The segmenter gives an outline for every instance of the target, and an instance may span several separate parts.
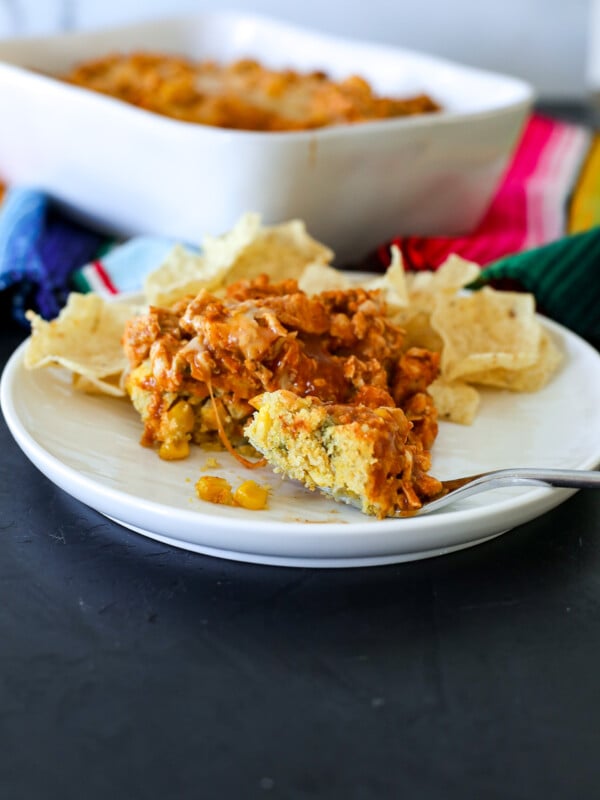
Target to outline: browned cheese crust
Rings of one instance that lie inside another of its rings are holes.
[[[354,75],[342,81],[334,81],[323,72],[300,73],[293,70],[272,70],[251,59],[242,59],[222,65],[212,61],[196,61],[162,53],[136,52],[131,54],[115,53],[81,63],[62,77],[70,83],[112,96],[135,106],[179,120],[226,128],[261,131],[285,131],[311,129],[338,124],[356,123],[438,111],[440,106],[425,94],[404,98],[378,97],[364,78]]]

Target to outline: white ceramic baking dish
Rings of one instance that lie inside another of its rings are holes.
[[[448,235],[469,232],[485,211],[506,166],[532,102],[532,88],[522,81],[396,48],[341,39],[256,16],[232,13],[194,15],[105,30],[0,42],[0,177],[9,182],[39,186],[86,221],[121,235],[156,233],[199,244],[205,233],[217,234],[228,229],[246,211],[258,211],[269,224],[296,217],[304,220],[310,232],[336,250],[338,264],[352,261],[396,234]],[[302,132],[262,133],[226,130],[168,119],[49,77],[65,71],[78,62],[119,50],[155,50],[224,61],[253,56],[267,66],[325,70],[337,79],[358,73],[367,78],[378,92],[402,96],[424,91],[444,106],[443,113]]]

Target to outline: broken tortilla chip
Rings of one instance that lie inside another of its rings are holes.
[[[407,287],[409,303],[411,307],[419,310],[432,311],[440,294],[454,295],[478,277],[481,271],[478,265],[455,254],[451,254],[436,271],[425,270],[409,274],[407,278]]]
[[[480,402],[480,394],[472,385],[459,381],[446,381],[442,378],[437,378],[428,388],[428,392],[433,399],[437,410],[439,419],[465,425],[471,425],[476,417]]]
[[[168,306],[185,296],[198,293],[202,289],[215,292],[239,280],[250,280],[264,273],[272,280],[299,279],[306,267],[313,263],[327,265],[333,260],[334,252],[311,237],[302,221],[292,220],[275,226],[262,226],[259,214],[250,213],[242,216],[230,232],[218,237],[205,237],[202,254],[197,254],[179,245],[174,248],[160,267],[148,275],[144,283],[144,292],[149,302],[154,305]]]
[[[121,343],[125,322],[141,311],[140,307],[124,303],[107,302],[95,293],[86,294],[72,293],[57,318],[49,322],[32,312],[28,312],[27,316],[31,323],[31,335],[25,352],[24,363],[27,369],[58,365],[73,373],[75,386],[83,390],[124,397],[125,392],[121,385],[121,377],[128,364]]]
[[[331,266],[324,264],[315,262],[305,267],[298,281],[298,288],[302,291],[309,295],[314,295],[326,291],[341,290],[345,290],[349,288],[351,283],[347,277],[342,272]]]
[[[537,361],[541,342],[541,326],[535,314],[535,302],[532,294],[499,291],[486,287],[481,290],[467,295],[453,295],[440,294],[431,315],[431,324],[444,341],[441,359],[441,372],[446,380],[469,379],[470,375],[483,373],[500,368],[513,370],[531,366]]]
[[[377,290],[382,292],[386,302],[389,316],[393,317],[396,312],[407,307],[409,303],[408,293],[406,279],[401,252],[397,245],[392,245],[391,249],[391,262],[385,273],[381,276],[362,284],[363,288],[370,291]]]
[[[152,306],[169,307],[182,297],[195,295],[203,289],[210,291],[222,284],[222,277],[220,273],[211,273],[202,256],[177,243],[169,252],[166,259],[160,267],[147,275],[144,281],[144,295]]]
[[[536,361],[531,365],[517,369],[508,369],[501,367],[493,368],[486,371],[472,373],[466,377],[469,383],[485,385],[496,388],[501,388],[516,392],[536,392],[545,386],[563,361],[563,355],[548,332],[542,329],[538,356]]]

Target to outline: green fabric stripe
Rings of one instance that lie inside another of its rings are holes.
[[[91,287],[89,283],[81,271],[77,271],[71,275],[71,281],[74,288],[81,293],[85,293],[89,292]]]
[[[574,325],[577,321],[577,316],[583,319],[589,320],[590,324],[600,326],[600,269],[599,267],[596,279],[581,291],[581,286],[574,286],[568,298],[572,301],[571,312],[570,316],[574,317]]]
[[[546,270],[541,274],[537,283],[537,288],[541,296],[550,295],[554,292],[559,291],[564,281],[571,282],[575,279],[581,279],[582,275],[585,279],[588,272],[597,263],[600,256],[599,240],[586,237],[569,243],[569,246],[563,248],[557,253],[554,261],[548,261]]]
[[[588,339],[597,341],[600,325],[600,226],[592,230],[566,237],[557,242],[503,258],[483,270],[480,277],[471,287],[478,288],[493,280],[506,279],[516,281],[526,290],[534,294],[539,307],[551,317]]]
[[[116,239],[109,239],[100,246],[96,255],[96,259],[100,259],[117,246],[120,242]]]

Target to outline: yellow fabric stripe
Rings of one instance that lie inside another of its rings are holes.
[[[570,206],[568,220],[568,233],[580,233],[600,224],[600,135],[595,135],[587,158],[573,193]]]

